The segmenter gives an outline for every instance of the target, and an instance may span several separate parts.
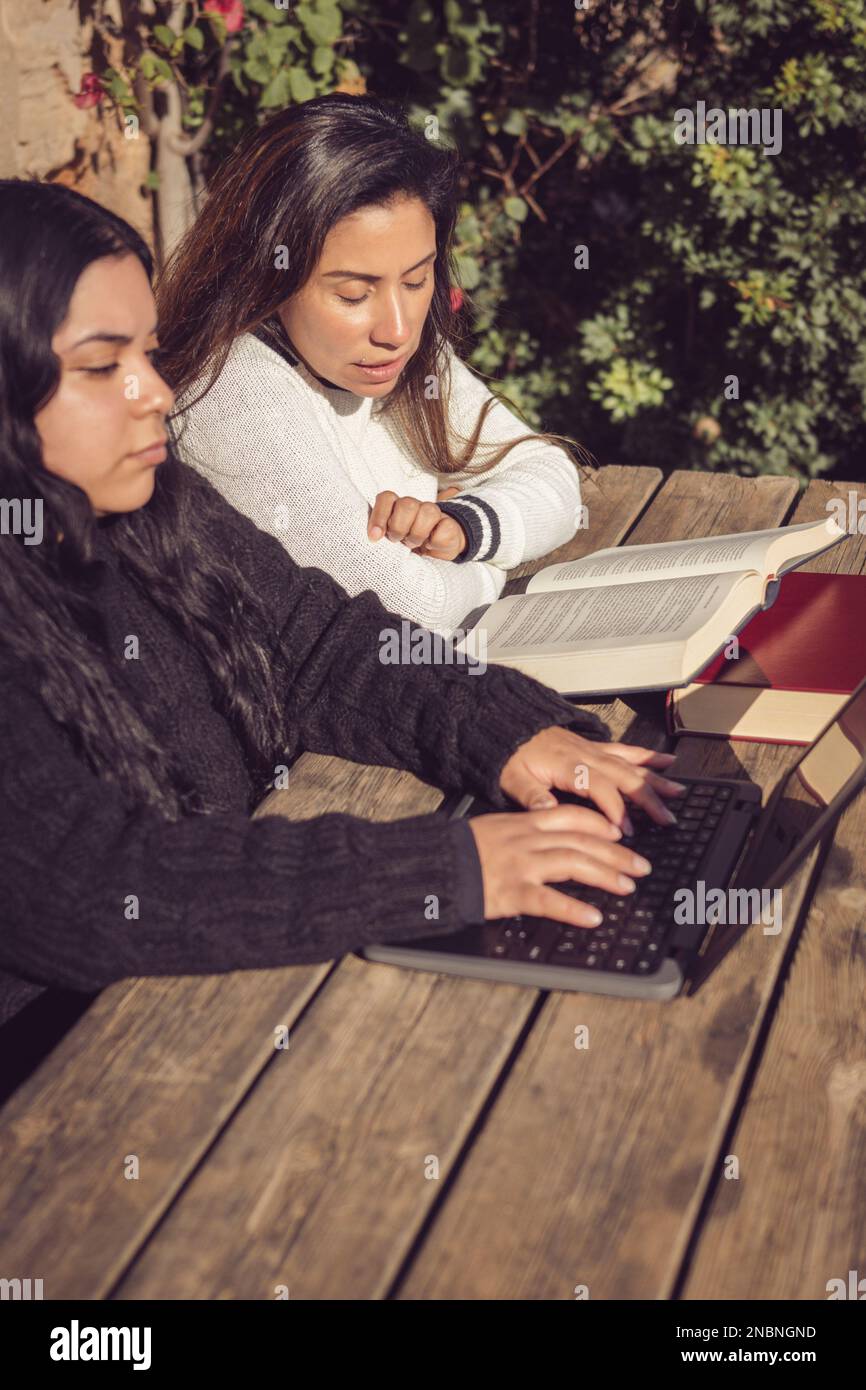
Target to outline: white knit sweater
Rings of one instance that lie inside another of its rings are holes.
[[[351,596],[372,588],[386,608],[445,636],[451,636],[476,609],[490,604],[502,591],[509,568],[544,555],[569,539],[581,523],[578,469],[561,447],[530,439],[511,450],[500,463],[474,481],[465,474],[437,475],[426,470],[413,458],[396,422],[381,414],[379,401],[321,383],[300,361],[295,365],[249,332],[238,336],[217,382],[198,404],[183,410],[208,378],[202,377],[178,398],[174,428],[179,456],[208,477],[229,502],[281,542],[297,564],[325,569]],[[418,555],[401,543],[367,538],[368,514],[377,494],[385,490],[435,503],[438,489],[465,484],[466,496],[445,503],[474,538],[469,553],[479,555],[461,564]],[[448,347],[442,387],[450,424],[464,437],[470,435],[490,391]],[[500,400],[489,411],[481,437],[481,446],[496,445],[531,432]],[[490,457],[483,447],[472,462]]]

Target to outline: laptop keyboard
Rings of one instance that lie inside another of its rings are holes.
[[[675,891],[695,884],[733,792],[732,787],[699,782],[689,784],[689,791],[670,802],[677,817],[677,825],[659,826],[640,808],[629,804],[628,811],[635,833],[618,841],[650,860],[652,872],[636,880],[637,890],[620,898],[604,890],[571,881],[551,885],[557,890],[599,908],[604,921],[596,928],[574,927],[545,918],[519,916],[486,923],[484,955],[489,957],[570,966],[575,968],[645,976],[657,969],[667,954],[667,943],[674,930]]]

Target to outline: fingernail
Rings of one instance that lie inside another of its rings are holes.
[[[636,889],[636,883],[628,876],[621,874],[618,877],[618,884],[621,889],[625,891],[632,891]]]
[[[375,540],[379,539],[383,535],[383,531],[381,527],[377,526],[373,526],[370,531],[370,538]]]
[[[586,916],[586,921],[591,925],[596,926],[600,925],[603,920],[603,914],[597,909],[587,909]]]
[[[611,838],[618,839],[622,838],[623,831],[618,826],[610,825],[609,828]]]
[[[679,793],[686,791],[686,785],[668,779],[664,779],[668,782],[669,787]]]
[[[533,800],[530,804],[530,809],[542,809],[551,808],[557,805],[556,799],[550,797],[540,797]]]
[[[667,822],[667,823],[672,824],[677,824],[677,818],[671,810],[665,806],[664,810]]]
[[[652,866],[650,862],[641,856],[635,855],[633,858],[633,862],[637,871],[641,871],[645,873],[650,872],[652,868]]]

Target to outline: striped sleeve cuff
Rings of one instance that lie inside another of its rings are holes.
[[[467,536],[467,546],[453,563],[463,563],[471,559],[492,560],[500,546],[501,530],[498,514],[487,501],[473,494],[461,493],[459,498],[439,503],[439,510],[458,521]]]

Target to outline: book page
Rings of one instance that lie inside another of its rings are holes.
[[[574,561],[567,561],[547,568],[534,575],[527,586],[527,594],[673,578],[686,574],[717,574],[752,570],[764,575],[767,571],[767,555],[771,543],[780,537],[810,531],[814,534],[810,545],[804,536],[802,548],[810,554],[824,548],[833,538],[823,523],[810,522],[795,526],[646,545],[613,547]]]
[[[812,535],[802,534],[802,527],[786,527],[769,546],[767,559],[769,568],[780,577],[845,538],[848,534],[840,525],[835,516],[829,515],[821,521],[811,524]]]
[[[668,580],[652,580],[640,585],[623,584],[588,590],[569,590],[557,594],[515,595],[495,602],[473,631],[485,630],[489,658],[577,651],[628,649],[638,645],[662,645],[684,640],[712,620],[714,614],[745,576],[742,572],[719,575],[687,575]]]

